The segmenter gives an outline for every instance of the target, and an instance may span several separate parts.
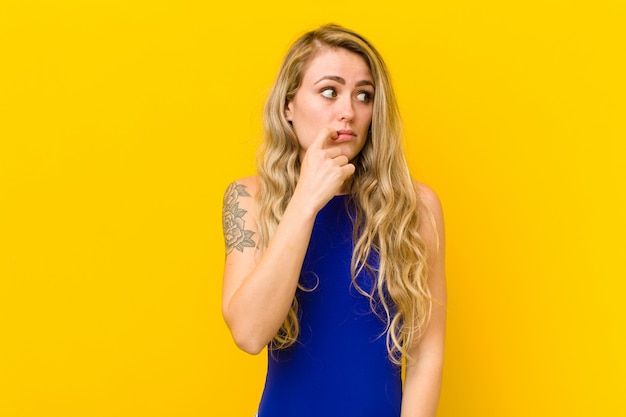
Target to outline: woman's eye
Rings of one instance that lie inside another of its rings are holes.
[[[334,88],[324,88],[326,89],[322,90],[321,95],[327,98],[334,98],[338,95],[337,94]]]
[[[358,100],[365,103],[369,103],[371,99],[371,94],[368,92],[361,92],[356,95],[357,100]]]

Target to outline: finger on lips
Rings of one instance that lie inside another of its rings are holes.
[[[328,141],[337,137],[338,136],[336,131],[326,128],[324,128],[317,137],[315,141],[311,144],[311,147],[322,149],[325,147],[323,145]]]

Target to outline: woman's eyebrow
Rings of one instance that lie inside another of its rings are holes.
[[[344,79],[341,77],[333,75],[326,75],[322,77],[319,80],[314,83],[314,85],[324,80],[330,80],[335,81],[343,85],[345,85],[346,84],[345,79]]]
[[[347,84],[346,83],[345,79],[339,76],[333,75],[325,75],[315,82],[314,85],[315,85],[324,80],[331,80],[339,83],[343,85]],[[373,82],[368,80],[361,80],[356,83],[355,86],[361,86],[368,85],[372,87],[375,87]]]
[[[368,80],[363,80],[358,82],[354,85],[359,86],[363,86],[368,85],[374,88],[375,88],[375,86],[373,82]]]

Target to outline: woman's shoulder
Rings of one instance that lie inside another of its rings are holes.
[[[414,187],[417,194],[420,202],[422,206],[433,212],[442,212],[441,202],[435,190],[428,185],[417,181],[413,181]]]
[[[420,230],[427,242],[437,248],[442,244],[444,237],[444,222],[442,205],[436,192],[429,185],[414,181],[414,186],[418,196],[419,212],[420,217],[425,220],[420,222]]]
[[[236,179],[229,184],[226,191],[226,195],[253,197],[257,194],[259,187],[259,181],[258,176],[250,176]]]

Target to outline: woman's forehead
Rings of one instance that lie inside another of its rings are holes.
[[[320,79],[324,77],[340,77],[347,81],[357,82],[360,81],[373,81],[370,69],[363,57],[358,54],[343,48],[321,48],[312,58],[306,67],[303,74],[303,81],[315,83]]]

